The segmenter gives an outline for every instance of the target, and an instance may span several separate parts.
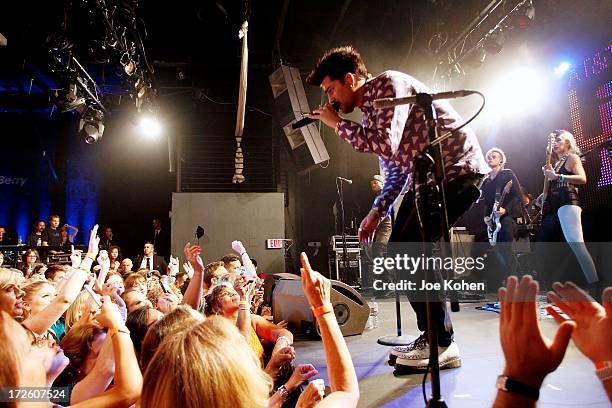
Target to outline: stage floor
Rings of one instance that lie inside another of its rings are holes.
[[[455,336],[462,356],[462,368],[441,371],[441,382],[442,394],[449,407],[491,407],[496,393],[495,382],[504,365],[498,331],[498,313],[476,310],[483,303],[462,303],[460,313],[452,313]],[[395,303],[390,300],[377,300],[379,307],[379,328],[367,331],[362,335],[346,338],[359,379],[361,397],[358,407],[423,407],[424,403],[421,390],[422,374],[394,376],[394,368],[387,363],[390,348],[376,343],[380,336],[395,334]],[[556,371],[547,377],[541,390],[538,407],[611,407],[605,392],[595,373],[592,363],[571,343],[562,363]],[[297,357],[296,363],[312,363],[319,371],[317,378],[323,378],[329,384],[321,341],[296,340],[295,345]],[[417,335],[415,316],[407,302],[402,302],[403,326],[403,335]],[[556,325],[552,319],[542,318],[543,331],[551,337]],[[428,398],[431,393],[429,378],[426,386]]]

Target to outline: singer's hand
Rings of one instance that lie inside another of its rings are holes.
[[[315,109],[311,115],[307,115],[312,119],[319,120],[325,124],[335,130],[336,125],[341,119],[337,112],[334,109],[330,103],[329,103],[324,106]]]
[[[368,245],[371,244],[373,237],[380,222],[381,218],[379,214],[374,211],[370,211],[366,217],[362,221],[358,231],[358,236],[360,243]]]

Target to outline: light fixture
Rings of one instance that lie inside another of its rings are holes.
[[[535,16],[535,8],[532,1],[527,0],[524,5],[517,10],[512,19],[513,26],[523,30],[527,29],[531,25],[534,20]]]
[[[104,130],[104,126],[103,122],[104,118],[104,112],[89,105],[79,121],[79,132],[84,136],[86,144],[92,144],[98,142],[102,137]]]
[[[467,53],[461,62],[462,66],[467,66],[473,70],[478,68],[483,65],[486,58],[486,52],[482,46],[478,46],[472,50]]]
[[[569,70],[571,68],[571,64],[566,61],[562,61],[558,66],[554,68],[554,74],[559,78],[563,77]]]
[[[486,36],[483,42],[483,47],[486,52],[492,55],[499,54],[503,48],[505,40],[504,35],[501,28]]]
[[[55,100],[55,104],[60,112],[66,112],[71,111],[80,107],[85,104],[85,97],[79,96],[77,86],[75,82],[68,83],[66,90],[65,88],[65,94],[61,94],[64,90],[56,90],[53,95],[53,97]]]
[[[160,135],[162,130],[161,124],[156,117],[152,116],[142,116],[139,122],[139,127],[141,132],[144,136],[151,137],[156,137]]]

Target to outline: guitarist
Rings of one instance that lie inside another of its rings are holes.
[[[506,155],[499,147],[493,147],[486,154],[486,159],[491,171],[483,183],[481,199],[484,200],[484,221],[487,226],[494,221],[495,216],[500,217],[501,228],[497,235],[496,243],[510,243],[514,240],[518,228],[516,219],[523,216],[522,209],[522,196],[518,179],[512,170],[504,168],[506,163]],[[496,255],[505,276],[513,274],[516,266],[516,262],[512,253],[511,244],[500,245]],[[500,200],[504,188],[509,181],[512,181],[512,186],[509,192],[505,195],[504,199],[496,213],[493,212],[495,203]]]

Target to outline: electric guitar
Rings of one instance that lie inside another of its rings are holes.
[[[497,236],[501,228],[501,221],[500,223],[501,215],[497,214],[503,203],[506,196],[510,191],[513,183],[511,179],[505,185],[501,196],[499,200],[494,203],[492,211],[489,222],[487,226],[487,231],[490,245],[495,246],[496,244]]]
[[[544,175],[543,189],[543,193],[538,197],[536,201],[536,205],[540,208],[540,213],[542,212],[543,206],[545,201],[547,197],[548,192],[550,183],[550,180]],[[554,145],[555,138],[554,134],[551,133],[548,138],[547,146],[546,151],[546,162],[545,164],[547,168],[552,162],[553,145]]]

